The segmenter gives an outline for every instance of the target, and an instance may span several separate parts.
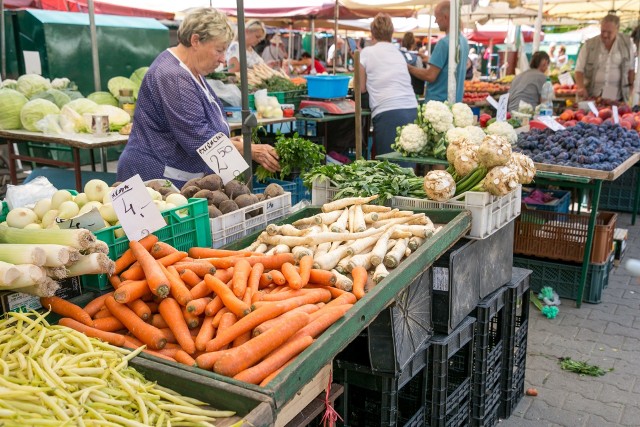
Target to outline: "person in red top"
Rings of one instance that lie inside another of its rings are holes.
[[[290,60],[286,62],[291,65],[295,67],[299,74],[310,74],[312,61],[311,55],[307,52],[302,52],[300,60]],[[314,64],[316,73],[319,74],[326,72],[326,69],[323,65],[319,60],[315,59]]]

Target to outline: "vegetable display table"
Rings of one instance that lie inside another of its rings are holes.
[[[264,118],[258,119],[258,126],[268,126],[276,124],[286,123],[290,123],[296,120],[294,117],[284,117],[280,118],[272,118],[266,119]],[[230,122],[229,125],[231,131],[241,130],[242,126],[242,122]]]
[[[576,188],[580,190],[587,190],[592,192],[591,209],[581,272],[581,276],[575,306],[580,307],[582,303],[584,290],[586,285],[588,269],[590,260],[600,196],[603,181],[614,181],[640,160],[640,153],[635,153],[624,162],[612,171],[605,171],[539,163],[535,163],[536,169],[535,184],[549,184],[569,188]],[[395,152],[377,156],[376,159],[398,162],[412,162],[417,164],[438,165],[447,165],[448,161],[434,158],[420,157],[407,157]],[[634,205],[631,224],[635,224],[636,217],[640,201],[640,186],[637,186],[634,198]]]
[[[311,122],[316,123],[316,125],[322,124],[322,132],[318,134],[322,139],[323,146],[327,149],[328,137],[328,124],[332,122],[348,120],[353,121],[356,117],[355,113],[335,115],[325,114],[324,117],[319,118],[315,117],[307,117],[298,113],[294,116],[296,120],[304,122],[304,130],[298,130],[298,133],[303,136],[307,134],[306,129],[307,123]],[[362,111],[360,116],[366,120],[362,127],[363,133],[363,141],[368,141],[369,137],[369,131],[371,124],[371,111]]]
[[[101,162],[103,171],[107,172],[106,155],[102,149],[127,143],[129,135],[122,135],[113,132],[103,137],[99,137],[88,134],[47,135],[40,133],[21,130],[14,130],[10,131],[0,131],[0,140],[4,140],[8,147],[8,159],[11,184],[17,184],[16,161],[30,161],[55,166],[74,169],[76,190],[82,191],[80,159],[80,149],[89,149],[91,158],[92,170],[95,171],[95,161],[92,149],[101,149]],[[60,144],[71,148],[73,161],[71,162],[19,154],[14,148],[14,144],[36,142],[47,144]]]

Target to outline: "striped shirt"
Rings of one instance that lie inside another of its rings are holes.
[[[179,189],[187,180],[214,172],[204,162],[195,150],[219,132],[229,136],[230,130],[223,111],[223,106],[209,85],[200,77],[200,84],[183,63],[171,51],[165,50],[154,60],[143,80],[140,89],[134,116],[131,135],[118,163],[117,179],[121,182],[139,173],[143,181],[152,179],[165,178],[171,180]]]

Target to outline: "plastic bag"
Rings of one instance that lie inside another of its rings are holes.
[[[45,134],[49,134],[58,135],[63,133],[63,130],[60,125],[59,121],[60,115],[58,114],[48,114],[43,118],[35,123],[35,127],[40,131]]]
[[[59,120],[60,125],[64,133],[75,133],[88,132],[86,124],[82,116],[75,111],[71,108],[66,105],[62,107]]]
[[[224,84],[221,80],[207,79],[207,83],[212,87],[215,93],[219,98],[227,103],[231,106],[236,107],[241,107],[241,91],[236,85],[232,84]]]
[[[48,198],[50,199],[57,190],[49,181],[45,176],[38,176],[26,184],[16,185],[7,184],[7,188],[5,201],[8,205],[9,209],[20,207],[28,207],[32,208],[36,202],[42,199]]]
[[[273,96],[268,96],[266,88],[255,92],[254,96],[256,109],[259,114],[264,118],[282,118],[283,114],[282,110],[277,98]]]

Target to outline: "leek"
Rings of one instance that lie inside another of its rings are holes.
[[[0,244],[0,261],[11,264],[32,264],[38,266],[42,266],[45,264],[47,256],[45,250],[34,245],[6,244]]]
[[[67,271],[66,267],[62,266],[63,267],[45,267],[46,275],[51,278],[58,280],[61,280],[67,278]]]
[[[1,226],[0,229],[0,243],[60,244],[61,245],[70,246],[79,250],[83,250],[87,249],[95,242],[96,238],[89,230],[79,229],[44,229],[40,230],[24,229],[19,229]]]
[[[79,260],[67,267],[68,269],[68,276],[70,277],[88,274],[100,274],[105,273],[109,275],[113,274],[115,267],[115,263],[109,259],[107,255],[102,253],[92,253],[92,254],[81,256]]]
[[[9,285],[20,277],[21,271],[13,265],[5,262],[0,262],[0,287],[4,285]]]
[[[27,287],[23,287],[16,289],[20,292],[29,294],[41,297],[49,297],[53,296],[60,286],[56,281],[50,278],[45,276],[45,278],[40,282]]]

